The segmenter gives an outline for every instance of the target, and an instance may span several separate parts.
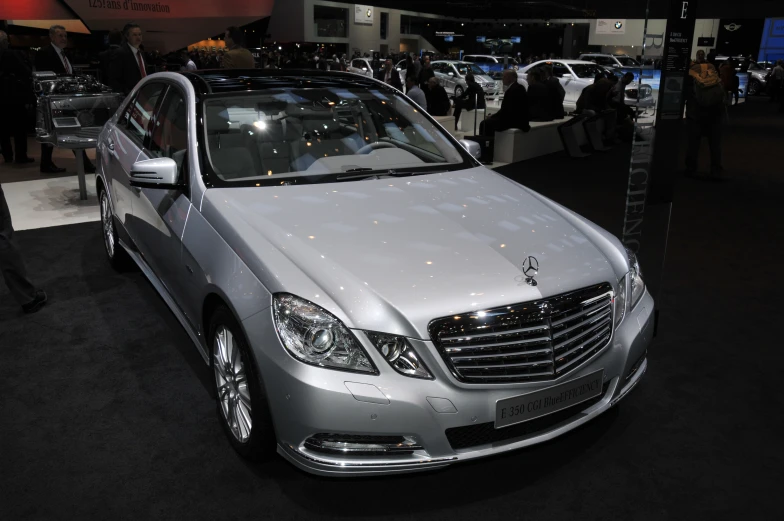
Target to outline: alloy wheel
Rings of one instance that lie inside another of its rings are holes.
[[[247,373],[244,367],[240,350],[231,331],[221,325],[216,329],[213,341],[213,364],[219,405],[224,418],[236,440],[243,444],[250,438],[252,427],[252,407]]]
[[[109,204],[108,197],[105,191],[101,191],[101,195],[100,208],[105,246],[107,253],[110,259],[114,257],[115,251],[115,240],[113,220]]]
[[[753,96],[758,94],[760,89],[760,87],[759,82],[755,81],[751,81],[749,84],[748,91],[748,95]]]

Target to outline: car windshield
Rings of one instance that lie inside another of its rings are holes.
[[[605,69],[595,64],[571,64],[570,66],[576,76],[583,79],[588,78],[592,79],[598,74],[603,73]]]
[[[465,76],[469,71],[475,75],[486,75],[486,72],[482,70],[479,66],[469,63],[460,63],[455,65],[456,69],[457,67],[458,72],[461,76]]]
[[[635,60],[629,57],[616,57],[622,66],[628,67],[635,66],[639,66],[639,63]]]
[[[336,180],[336,174],[371,172],[423,172],[467,168],[465,155],[417,109],[401,97],[386,90],[350,86],[315,88],[276,88],[237,95],[210,96],[204,101],[204,133],[209,174],[222,185],[266,185],[290,182],[327,182]]]

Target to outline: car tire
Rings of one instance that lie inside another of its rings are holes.
[[[210,317],[209,333],[210,365],[213,375],[213,390],[215,394],[217,414],[225,433],[234,449],[244,458],[254,461],[262,461],[270,458],[275,453],[276,439],[266,395],[247,341],[238,322],[225,306],[219,306]]]
[[[463,94],[463,88],[460,86],[456,86],[454,90],[454,94],[455,98],[460,98]]]
[[[120,244],[108,194],[105,188],[101,186],[98,193],[102,233],[104,245],[104,249],[107,255],[110,264],[116,271],[123,271],[130,266],[130,259],[126,251]]]
[[[749,82],[747,94],[750,96],[755,96],[760,94],[762,89],[759,81],[755,79],[754,79]]]

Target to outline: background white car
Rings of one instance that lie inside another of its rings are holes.
[[[524,67],[518,71],[519,82],[528,88],[527,75],[532,69],[549,64],[553,66],[553,75],[557,77],[564,88],[565,92],[564,104],[571,108],[575,107],[578,99],[584,88],[594,83],[595,76],[600,73],[610,72],[615,74],[613,69],[601,66],[595,63],[581,60],[543,60]],[[640,86],[636,82],[632,82],[625,88],[625,104],[645,108],[655,105],[651,87],[647,85]]]
[[[352,59],[350,64],[347,68],[347,72],[349,72],[362,75],[370,78],[374,78],[374,73],[370,58],[356,58]]]
[[[638,67],[641,65],[636,60],[626,55],[617,55],[607,54],[594,53],[590,54],[584,54],[580,55],[579,60],[588,61],[604,66],[617,68],[628,67]]]

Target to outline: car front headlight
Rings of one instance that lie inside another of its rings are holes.
[[[627,277],[625,274],[618,282],[618,291],[615,297],[614,303],[615,309],[615,327],[617,328],[622,321],[625,315],[627,298]]]
[[[425,379],[433,379],[431,374],[419,356],[406,338],[389,334],[366,331],[367,336],[391,367],[401,374],[410,377]]]
[[[339,320],[326,310],[313,303],[290,294],[281,293],[273,295],[273,315],[277,331],[284,347],[298,360],[312,365],[339,370],[377,374],[376,369],[363,349],[348,328]]]
[[[627,249],[627,253],[629,262],[630,270],[628,276],[629,277],[630,309],[633,309],[639,301],[644,293],[645,289],[645,285],[642,277],[642,273],[639,262],[635,253]]]

